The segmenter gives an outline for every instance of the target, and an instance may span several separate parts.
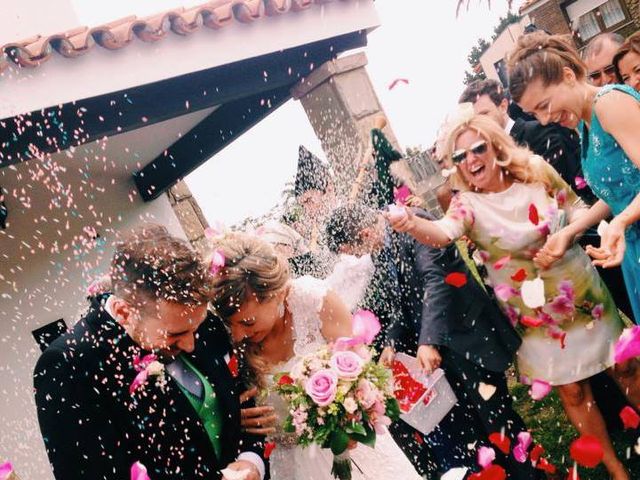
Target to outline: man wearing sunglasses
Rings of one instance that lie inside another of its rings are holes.
[[[615,54],[620,46],[624,41],[624,37],[615,33],[602,33],[593,38],[584,49],[582,56],[588,70],[588,77],[591,84],[598,87],[609,84],[617,83],[615,69],[612,63]]]

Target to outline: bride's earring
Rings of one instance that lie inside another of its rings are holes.
[[[277,310],[277,314],[279,318],[280,318],[284,317],[285,313],[285,307],[283,302],[282,302],[278,305]]]

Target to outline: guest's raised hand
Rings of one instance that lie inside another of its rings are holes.
[[[549,236],[541,249],[536,254],[533,259],[534,263],[538,268],[545,269],[549,268],[557,261],[563,257],[567,250],[571,247],[574,239],[572,235],[562,228],[561,230]]]
[[[420,345],[417,351],[417,359],[421,368],[428,374],[430,374],[435,370],[440,367],[442,359],[440,355],[438,350],[433,346],[429,345]]]
[[[407,232],[413,229],[415,225],[415,216],[411,210],[402,206],[390,205],[387,211],[383,212],[384,216],[394,230],[402,233]]]
[[[268,405],[255,407],[241,408],[241,427],[248,433],[259,435],[269,435],[275,433],[275,426],[277,419],[273,406]],[[258,394],[258,389],[254,387],[240,394],[240,404],[244,403]]]

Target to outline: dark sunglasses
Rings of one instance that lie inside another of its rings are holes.
[[[593,72],[588,75],[590,79],[595,81],[599,80],[603,73],[608,76],[614,75],[615,71],[615,66],[613,65],[609,65],[603,69],[599,70]]]
[[[480,155],[486,153],[488,149],[488,145],[485,140],[481,140],[471,145],[469,149],[464,149],[456,150],[451,156],[452,161],[454,164],[458,164],[462,162],[466,159],[468,153],[471,153],[475,155]]]

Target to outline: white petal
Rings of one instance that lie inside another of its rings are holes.
[[[603,237],[609,225],[607,221],[605,220],[601,220],[597,228],[597,232],[600,237]]]
[[[543,280],[538,276],[535,280],[525,280],[521,286],[521,295],[525,305],[530,308],[537,308],[545,305],[544,284]]]
[[[478,390],[480,394],[485,401],[487,401],[493,396],[497,389],[497,387],[493,385],[484,383],[485,382],[480,382],[479,385]]]
[[[225,480],[244,480],[250,473],[250,469],[236,470],[232,470],[228,468],[224,468],[226,469],[221,470],[222,475]]]
[[[442,475],[441,480],[463,480],[468,470],[466,467],[459,467],[448,470],[445,474]]]

